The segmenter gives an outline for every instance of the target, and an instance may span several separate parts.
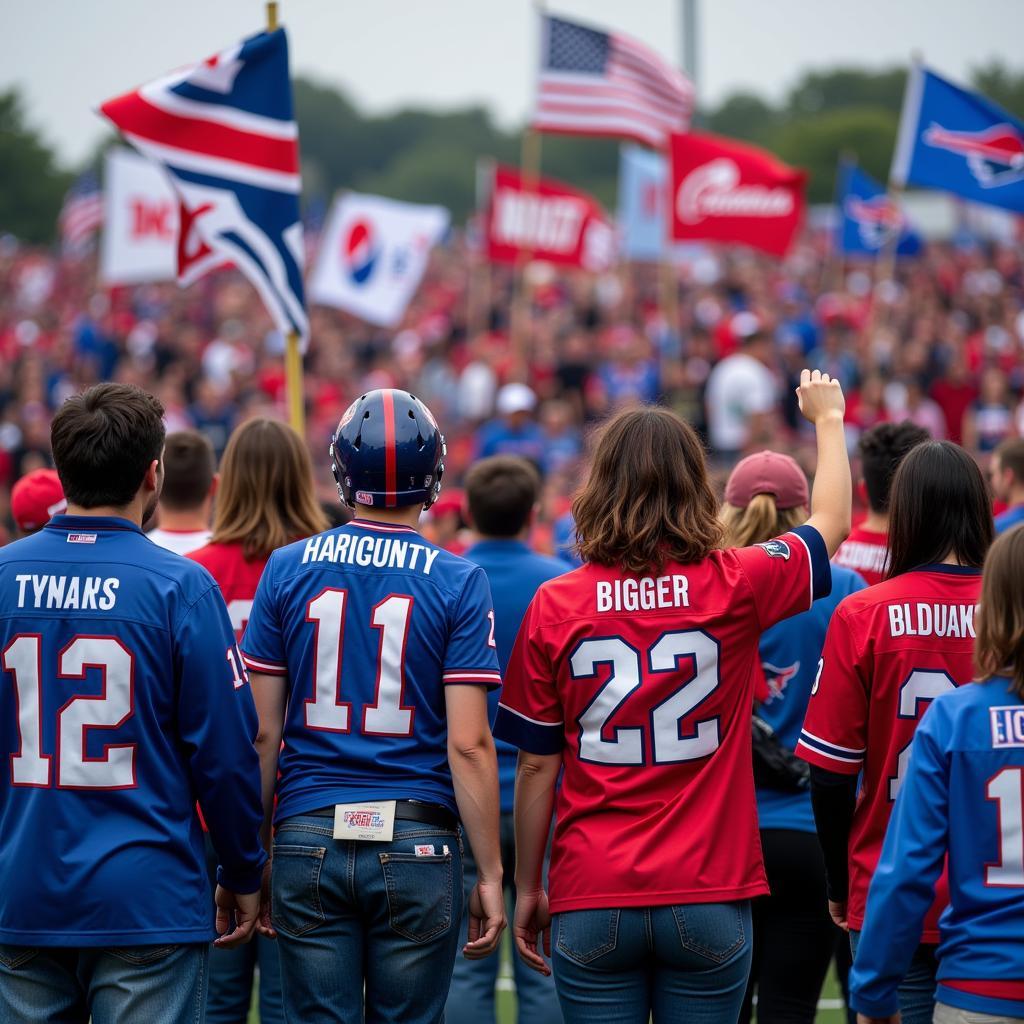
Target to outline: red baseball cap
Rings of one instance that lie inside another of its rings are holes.
[[[776,504],[779,509],[789,509],[809,504],[809,491],[806,477],[794,459],[781,453],[765,450],[742,459],[733,470],[726,484],[725,499],[728,504],[744,509],[757,494],[771,494],[775,496]]]
[[[51,469],[37,469],[28,473],[17,481],[12,489],[10,505],[12,515],[20,531],[26,533],[37,530],[45,526],[52,516],[62,512],[66,509],[67,504],[59,477],[56,471]]]

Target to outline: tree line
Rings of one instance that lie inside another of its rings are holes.
[[[384,115],[367,115],[339,88],[299,76],[293,83],[301,141],[304,203],[324,206],[335,191],[344,188],[447,206],[459,224],[475,205],[475,166],[480,157],[515,164],[519,159],[521,132],[501,130],[483,105],[442,112],[412,107]],[[808,170],[810,201],[827,202],[833,193],[835,165],[841,152],[853,154],[865,170],[884,182],[894,146],[906,74],[904,67],[878,70],[844,67],[804,72],[777,103],[748,92],[735,92],[718,104],[698,111],[698,127],[762,145],[784,160]],[[54,241],[58,212],[66,189],[81,168],[64,167],[51,144],[28,116],[22,95],[15,89],[0,93],[0,231],[37,244]],[[619,143],[610,140],[544,136],[542,172],[591,192],[611,210],[615,206]],[[1020,117],[1024,115],[1024,72],[991,62],[971,72],[969,83]],[[114,139],[110,134],[99,143],[87,164],[95,164]]]

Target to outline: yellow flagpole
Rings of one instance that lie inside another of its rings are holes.
[[[303,362],[298,333],[290,330],[286,336],[285,362],[286,390],[289,423],[301,436],[305,438],[305,419],[303,373]],[[267,31],[272,32],[278,28],[278,3],[272,0],[266,3]]]

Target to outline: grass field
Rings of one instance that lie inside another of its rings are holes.
[[[505,961],[499,980],[499,988],[497,1001],[498,1011],[498,1024],[516,1024],[516,1004],[511,975],[508,943],[506,942],[501,953]],[[844,1024],[846,1018],[841,1002],[841,993],[834,972],[830,971],[822,993],[822,1002],[816,1020],[816,1024]],[[259,1024],[259,1016],[255,997],[248,1024]]]

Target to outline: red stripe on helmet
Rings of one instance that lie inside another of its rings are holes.
[[[397,502],[396,431],[393,392],[389,389],[383,389],[382,394],[384,419],[386,488],[385,503],[386,507],[395,507]]]

